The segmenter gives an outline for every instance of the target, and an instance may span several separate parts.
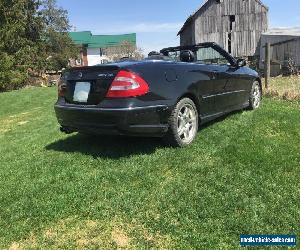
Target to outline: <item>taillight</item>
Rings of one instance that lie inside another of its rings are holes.
[[[149,92],[149,87],[146,81],[138,75],[132,72],[121,70],[117,75],[113,81],[109,90],[106,96],[106,97],[113,98],[119,98],[134,97],[144,95]]]

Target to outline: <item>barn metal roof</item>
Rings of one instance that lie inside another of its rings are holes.
[[[294,27],[290,28],[275,28],[271,29],[266,32],[263,33],[263,35],[281,36],[299,36],[300,38],[300,27]]]
[[[180,30],[177,35],[180,35],[186,27],[193,19],[196,14],[203,8],[204,8],[209,1],[212,1],[210,0],[204,0],[204,1],[197,10],[192,13],[188,18]],[[267,10],[268,10],[270,9],[259,0],[254,0],[263,6]]]

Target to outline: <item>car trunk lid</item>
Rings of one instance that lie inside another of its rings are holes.
[[[105,97],[115,77],[119,71],[120,67],[113,65],[102,65],[104,66],[81,67],[77,68],[73,68],[65,72],[63,76],[66,86],[65,94],[64,95],[66,102],[71,104],[88,105],[96,105],[100,103]]]

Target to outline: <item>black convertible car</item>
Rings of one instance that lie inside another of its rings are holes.
[[[192,46],[166,48],[142,61],[125,61],[109,64],[89,67],[73,68],[64,72],[60,80],[58,93],[59,97],[55,107],[56,114],[62,131],[66,133],[78,132],[88,134],[102,134],[163,137],[168,144],[175,146],[184,146],[190,144],[194,139],[197,133],[199,125],[233,111],[245,108],[256,109],[260,106],[262,90],[261,81],[257,73],[246,66],[246,62],[241,59],[237,60],[215,43],[205,43]]]

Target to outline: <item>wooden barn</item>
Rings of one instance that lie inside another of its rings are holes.
[[[259,0],[205,0],[201,7],[188,18],[179,32],[181,45],[188,45],[205,42],[216,42],[236,57],[246,57],[259,55],[261,34],[268,30],[268,8]]]
[[[265,53],[265,47],[266,43],[270,43],[271,52],[270,50],[271,68],[271,75],[274,76],[278,75],[282,72],[282,68],[290,59],[294,63],[296,67],[300,69],[300,28],[273,28],[262,34],[260,52],[260,63],[259,65],[260,69],[264,69]]]

